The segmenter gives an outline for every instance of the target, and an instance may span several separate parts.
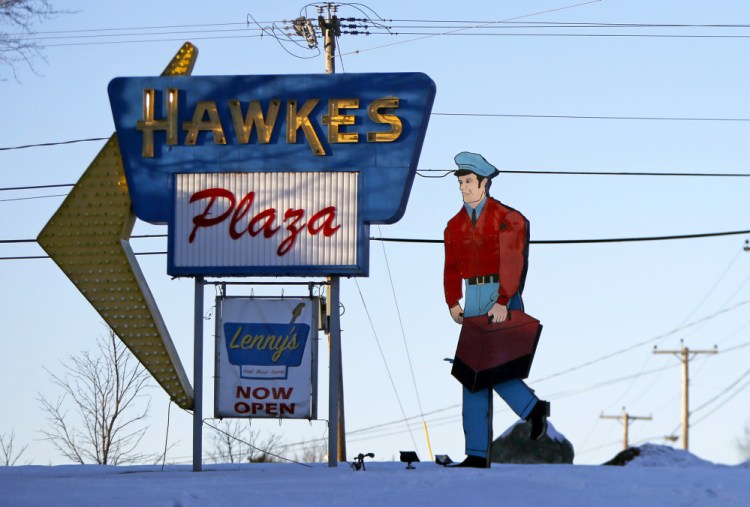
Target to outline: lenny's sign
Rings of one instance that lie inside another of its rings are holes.
[[[386,73],[380,74],[118,78],[110,82],[109,93],[129,189],[137,217],[151,223],[170,223],[170,275],[250,275],[367,275],[369,225],[393,223],[403,216],[415,173],[435,93],[435,85],[426,75],[417,73]],[[171,247],[197,252],[196,241],[215,231],[224,231],[220,243],[203,241],[202,251],[209,264],[196,257],[184,262],[172,256]],[[238,180],[231,184],[210,183],[212,177],[231,177]],[[223,249],[240,260],[234,261],[208,250]]]
[[[230,417],[315,418],[317,393],[317,301],[312,298],[294,298],[274,299],[235,297],[217,297],[215,417]]]

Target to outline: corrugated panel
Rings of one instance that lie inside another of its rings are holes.
[[[299,172],[267,172],[263,173],[235,173],[179,174],[176,178],[174,263],[176,267],[307,266],[344,266],[357,264],[357,204],[358,172],[333,172],[321,173]],[[216,197],[210,210],[205,212],[212,199],[207,197],[190,203],[191,196],[208,189],[221,189],[226,196]],[[195,217],[204,217],[204,226],[195,227]],[[336,229],[327,238],[323,231]]]

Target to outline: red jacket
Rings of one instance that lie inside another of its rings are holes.
[[[448,223],[444,233],[445,247],[444,286],[446,301],[449,307],[455,306],[462,297],[462,280],[470,277],[490,275],[499,275],[500,281],[498,303],[506,305],[511,297],[522,290],[527,268],[529,228],[529,223],[522,214],[492,198],[488,197],[474,227],[469,215],[464,207]]]

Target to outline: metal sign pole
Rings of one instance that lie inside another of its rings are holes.
[[[204,278],[199,276],[195,278],[194,299],[194,397],[193,420],[193,471],[198,472],[202,470],[202,414],[203,392],[203,294]]]
[[[328,295],[329,328],[330,340],[329,388],[329,410],[328,419],[329,423],[328,438],[328,467],[336,467],[338,463],[339,404],[339,387],[341,379],[341,342],[339,306],[340,292],[340,277],[333,276],[329,278]]]

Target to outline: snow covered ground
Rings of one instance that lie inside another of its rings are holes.
[[[431,463],[418,463],[415,470],[405,470],[404,464],[395,462],[366,462],[366,471],[354,472],[346,462],[330,469],[324,464],[305,466],[290,463],[225,465],[204,465],[204,472],[194,473],[189,466],[145,466],[123,467],[84,465],[0,467],[0,506],[17,507],[47,506],[170,507],[257,505],[353,506],[386,505],[391,507],[416,505],[443,506],[501,505],[508,506],[657,506],[662,507],[693,506],[750,506],[750,463],[736,466],[715,465],[687,453],[667,447],[647,445],[640,448],[641,454],[624,467],[568,465],[495,465],[489,470],[465,469],[447,469]]]

